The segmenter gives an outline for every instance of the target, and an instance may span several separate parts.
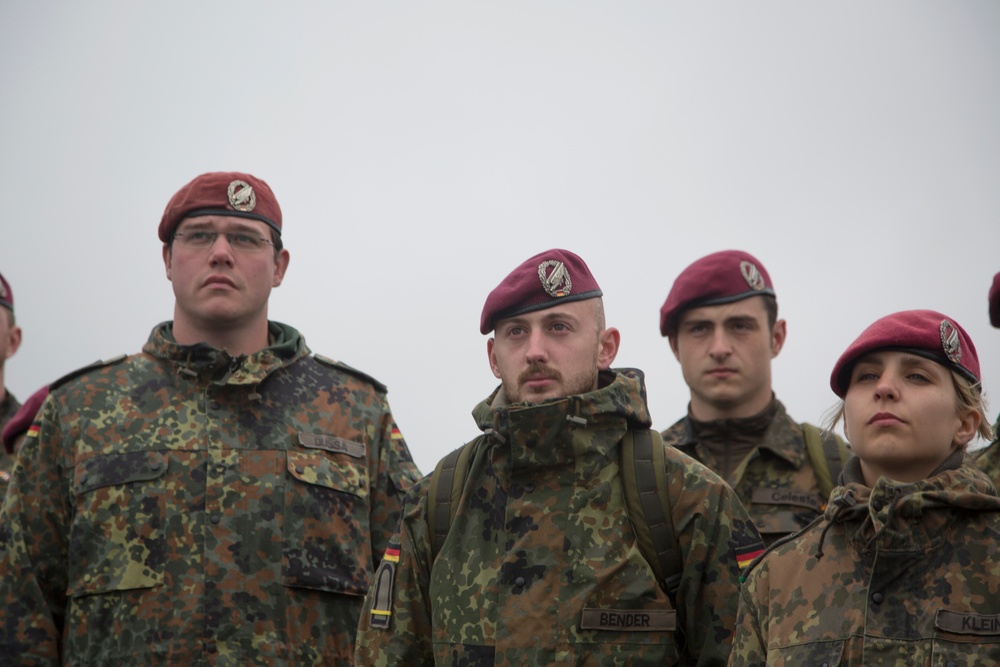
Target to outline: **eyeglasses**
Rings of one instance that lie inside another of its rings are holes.
[[[235,250],[248,253],[260,252],[268,246],[273,246],[273,241],[245,232],[220,232],[208,230],[199,230],[184,233],[178,232],[173,233],[174,239],[179,239],[183,246],[192,249],[206,249],[213,246],[220,234],[225,236],[230,246]]]

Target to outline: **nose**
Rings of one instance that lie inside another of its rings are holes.
[[[210,261],[212,265],[222,263],[232,266],[234,261],[233,256],[233,250],[225,233],[219,232],[210,249]]]
[[[714,359],[719,360],[725,359],[731,354],[732,349],[725,331],[722,327],[719,327],[713,332],[710,344],[709,353]]]
[[[883,372],[876,383],[875,390],[875,396],[877,400],[895,400],[899,396],[898,391],[897,378],[890,372]]]
[[[548,357],[543,332],[536,330],[531,332],[528,340],[528,344],[526,348],[526,358],[529,363],[539,364],[547,362]]]

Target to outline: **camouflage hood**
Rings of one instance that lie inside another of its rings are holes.
[[[637,369],[619,369],[600,372],[598,390],[560,399],[553,399],[537,404],[508,404],[501,386],[473,409],[473,416],[487,437],[494,441],[521,444],[512,452],[516,463],[544,465],[565,463],[594,446],[600,449],[615,447],[628,427],[649,428],[651,421],[647,406],[643,372]],[[572,437],[574,432],[582,429],[594,437],[581,439]]]
[[[258,384],[277,369],[295,362],[310,353],[303,336],[294,328],[277,322],[269,322],[269,347],[252,354],[235,357],[204,342],[191,345],[179,345],[172,336],[172,322],[164,322],[155,327],[143,349],[144,353],[168,363],[175,367],[179,373],[193,377],[202,377],[218,384]]]
[[[858,457],[853,457],[847,462],[841,480],[842,485],[835,488],[821,521],[829,522],[823,531],[824,535],[835,524],[843,525],[848,540],[855,549],[866,551],[875,545],[880,550],[920,549],[931,543],[933,537],[947,531],[957,515],[985,512],[1000,512],[1000,499],[994,486],[985,474],[964,462],[964,452],[955,452],[930,477],[915,483],[897,483],[882,476],[871,489],[865,485]],[[817,555],[821,557],[823,541],[821,537]]]

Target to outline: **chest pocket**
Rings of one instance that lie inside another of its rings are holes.
[[[360,596],[364,596],[368,590],[372,562],[369,523],[369,482],[365,456],[355,456],[353,449],[343,454],[317,449],[305,451],[287,451],[288,482],[285,489],[284,540],[282,564],[283,583],[287,586]]]
[[[113,591],[155,587],[162,584],[162,568],[164,563],[165,477],[169,466],[166,453],[145,451],[100,455],[78,463],[73,470],[73,487],[76,510],[71,529],[69,551],[69,596],[75,596]]]
[[[965,611],[961,612],[939,609],[935,616],[935,632],[932,665],[1000,665],[1000,614],[982,615]]]
[[[801,666],[830,667],[841,667],[849,663],[845,654],[845,642],[841,640],[833,640],[831,641],[820,641],[783,647],[779,649],[773,648],[768,651],[767,659],[768,665],[786,665],[790,667]]]

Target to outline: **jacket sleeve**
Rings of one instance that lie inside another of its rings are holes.
[[[381,410],[375,433],[377,460],[373,462],[375,469],[372,473],[372,482],[370,512],[371,553],[377,558],[384,552],[399,518],[404,496],[420,480],[420,473],[413,461],[406,442],[391,413],[385,394],[379,393]]]
[[[740,594],[733,648],[730,655],[729,664],[734,667],[764,667],[767,663],[767,654],[765,644],[761,635],[759,610],[753,601],[754,595],[752,591],[756,588],[758,574],[761,570],[756,569],[751,574]]]
[[[722,479],[701,464],[682,454],[674,453],[675,461],[681,461],[670,473],[670,487],[673,493],[672,512],[675,528],[682,553],[683,571],[677,594],[678,615],[686,634],[686,650],[700,667],[725,666],[731,648],[740,586],[741,564],[763,551],[763,543],[751,519],[735,494]]]
[[[362,666],[432,667],[434,663],[431,633],[431,608],[428,594],[431,562],[426,513],[429,478],[425,478],[406,496],[402,516],[375,575],[360,616],[356,645],[355,665]]]
[[[0,657],[17,656],[19,665],[58,665],[63,622],[67,601],[67,571],[71,505],[62,447],[63,437],[55,404],[50,396],[42,407],[36,421],[40,428],[37,436],[26,438],[19,452],[11,483],[0,514],[0,604],[3,611],[0,627]]]

